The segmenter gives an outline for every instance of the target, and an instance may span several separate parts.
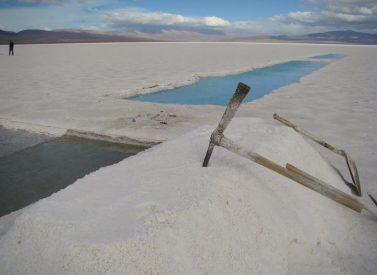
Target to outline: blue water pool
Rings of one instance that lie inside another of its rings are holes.
[[[172,104],[208,105],[227,105],[230,98],[239,82],[243,82],[251,87],[251,91],[243,102],[249,102],[262,97],[267,94],[279,88],[299,81],[300,78],[313,72],[325,66],[328,62],[313,60],[297,61],[291,61],[257,69],[240,74],[217,77],[208,77],[202,78],[197,82],[191,85],[183,86],[168,90],[161,91],[154,93],[134,96],[127,99],[149,102]]]

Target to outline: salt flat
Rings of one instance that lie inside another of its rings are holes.
[[[198,76],[226,74],[249,70],[264,65],[329,53],[345,53],[345,57],[302,79],[299,83],[280,89],[273,94],[243,107],[241,111],[241,116],[255,116],[270,120],[274,112],[281,114],[328,141],[348,151],[360,166],[361,179],[370,192],[377,193],[375,168],[377,164],[377,127],[374,119],[377,115],[377,93],[375,89],[377,85],[377,46],[287,44],[216,43],[105,43],[93,44],[17,45],[16,56],[7,57],[7,48],[2,46],[0,74],[0,124],[9,127],[62,134],[68,129],[93,132],[110,136],[125,136],[134,141],[149,142],[162,141],[182,134],[203,124],[216,123],[224,108],[211,106],[184,106],[153,104],[123,100],[126,96],[189,83],[196,80]],[[332,160],[339,163],[338,167],[343,167],[343,162],[336,157]],[[161,119],[168,124],[160,124]]]
[[[290,161],[343,190],[349,192],[328,160],[344,173],[345,161],[310,144],[297,134],[273,121],[272,114],[276,112],[348,152],[357,161],[363,190],[376,195],[377,139],[377,91],[377,46],[261,44],[233,43],[118,43],[120,44],[48,45],[16,46],[16,57],[7,57],[5,46],[0,57],[0,117],[2,126],[61,134],[68,129],[84,131],[111,136],[125,136],[135,140],[153,142],[174,138],[205,124],[209,124],[184,136],[170,141],[117,165],[106,168],[88,176],[55,195],[35,204],[22,213],[0,220],[2,236],[0,240],[0,270],[9,273],[109,273],[140,272],[229,274],[250,272],[269,274],[372,274],[376,268],[376,223],[370,215],[354,213],[309,190],[219,149],[210,169],[199,168],[211,132],[223,112],[224,107],[164,105],[123,100],[125,96],[195,81],[198,76],[233,73],[268,64],[329,53],[341,53],[347,56],[303,78],[300,82],[283,88],[257,101],[243,105],[238,115],[246,118],[235,121],[229,132],[239,142],[281,163]],[[365,195],[360,200],[370,207],[374,207]],[[326,161],[313,148],[320,150]],[[161,118],[168,124],[160,124]]]
[[[207,168],[201,167],[209,136],[214,126],[204,126],[180,137],[166,142],[112,166],[104,168],[79,180],[65,189],[27,208],[12,222],[12,215],[0,219],[0,226],[7,222],[8,231],[0,238],[0,274],[281,274],[373,274],[376,269],[377,230],[376,221],[365,213],[359,214],[265,168],[217,147]],[[229,126],[229,136],[244,146],[282,164],[290,162],[330,183],[335,187],[349,193],[347,188],[334,170],[301,136],[285,126],[277,126],[255,118],[237,118]]]
[[[1,91],[0,117],[4,123],[21,122],[28,124],[32,128],[37,125],[68,129],[88,130],[105,134],[118,134],[140,139],[163,140],[184,132],[203,123],[216,120],[223,108],[211,107],[182,107],[130,102],[120,99],[128,95],[184,84],[194,81],[199,76],[225,74],[243,71],[267,64],[332,52],[361,55],[367,58],[372,65],[376,47],[360,47],[309,45],[267,44],[209,43],[117,43],[111,44],[23,45],[17,46],[17,55],[10,58],[4,54],[0,56],[2,65],[0,69]],[[171,120],[168,126],[163,126],[147,117],[148,113],[154,115],[162,110],[167,113],[177,113],[177,118]],[[351,65],[366,69],[368,66],[360,63]],[[357,57],[351,62],[364,62]],[[344,66],[351,66],[348,62],[343,61]],[[340,64],[333,69],[339,71]],[[370,87],[366,82],[364,86]]]

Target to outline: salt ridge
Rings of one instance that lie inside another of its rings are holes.
[[[164,143],[112,166],[102,169],[78,181],[74,184],[28,208],[17,218],[14,225],[0,241],[0,274],[131,274],[152,273],[175,274],[239,274],[246,273],[271,274],[372,274],[377,267],[375,255],[377,227],[373,221],[267,169],[220,148],[216,148],[208,168],[200,167],[214,124],[194,131],[184,136]],[[248,148],[281,164],[290,162],[343,190],[349,192],[333,168],[299,135],[287,127],[272,125],[259,119],[244,118],[233,120],[225,134]]]

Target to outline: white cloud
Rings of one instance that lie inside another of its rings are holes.
[[[207,17],[204,17],[203,21],[205,26],[216,27],[227,27],[231,25],[229,21],[223,19],[215,16],[211,16]]]
[[[373,14],[373,10],[369,8],[363,7],[362,7],[359,9],[361,14],[367,15],[371,15]]]
[[[0,24],[3,25],[3,29],[13,31],[18,31],[26,29],[50,29],[73,28],[77,28],[78,26],[87,25],[92,26],[100,23],[96,14],[91,14],[83,11],[82,4],[77,1],[73,1],[72,3],[65,5],[47,5],[39,7],[22,7],[4,8],[0,9]]]
[[[147,11],[133,8],[121,9],[116,9],[109,11],[101,11],[98,7],[112,3],[114,7],[119,5],[120,0],[13,0],[19,2],[41,4],[36,7],[27,6],[0,9],[0,25],[9,30],[18,30],[30,28],[89,28],[105,30],[117,30],[151,32],[162,32],[163,30],[197,32],[207,34],[234,34],[253,35],[284,34],[299,34],[322,31],[350,29],[360,31],[377,32],[377,0],[301,0],[307,3],[305,10],[300,10],[274,16],[260,20],[231,21],[212,15],[199,17],[163,12]],[[0,0],[0,2],[11,2],[11,0]],[[135,2],[140,0],[132,0]]]
[[[307,0],[307,2],[322,7],[322,9],[318,11],[304,12],[293,12],[272,17],[271,19],[277,23],[288,25],[295,25],[302,26],[302,29],[312,27],[317,28],[321,28],[329,30],[340,30],[351,29],[359,31],[377,32],[377,4],[376,0]]]
[[[288,33],[298,33],[296,34],[319,31],[340,30],[353,29],[351,30],[370,32],[377,32],[377,0],[306,0],[306,2],[314,6],[315,9],[308,8],[308,11],[298,11],[274,16],[265,20],[259,21],[260,24],[264,24],[266,26],[265,30],[270,33],[274,33],[288,31]],[[247,22],[240,25],[245,29],[245,25],[250,27],[250,29],[254,28],[258,22]]]
[[[109,28],[121,30],[130,30],[135,29],[156,32],[160,32],[166,29],[172,30],[191,31],[199,31],[200,29],[220,31],[224,33],[237,34],[248,34],[253,35],[258,34],[262,35],[267,34],[300,34],[312,32],[335,30],[344,30],[349,29],[361,31],[377,32],[377,0],[305,0],[312,5],[316,8],[304,11],[296,11],[271,17],[261,20],[230,21],[216,16],[196,17],[160,12],[153,12],[131,9],[102,13],[102,18]]]
[[[134,11],[120,11],[118,12],[106,13],[105,16],[110,22],[118,22],[138,24],[145,25],[165,25],[169,26],[174,25],[180,25],[184,24],[191,25],[195,23],[194,19],[180,15],[176,15],[167,13],[157,12],[149,13]]]
[[[184,16],[179,14],[175,14],[159,12],[148,12],[136,10],[127,10],[112,12],[107,12],[102,15],[103,19],[111,26],[116,27],[126,26],[130,24],[132,25],[159,26],[165,26],[172,27],[176,26],[181,27],[227,27],[231,25],[229,21],[223,19],[215,16],[201,17],[192,17]]]
[[[320,32],[328,30],[325,28],[313,26],[308,26],[296,23],[290,22],[292,23],[286,22],[282,23],[279,19],[275,18],[269,18],[269,19],[254,21],[237,21],[232,23],[232,28],[229,28],[229,33],[233,34],[252,35],[279,35],[284,34],[291,35],[308,33],[313,32]]]
[[[66,3],[72,2],[72,0],[18,0],[16,1],[21,3],[38,4],[55,5],[62,5]],[[76,0],[76,2],[83,3],[87,0]]]

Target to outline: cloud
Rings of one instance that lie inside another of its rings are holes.
[[[211,14],[207,16],[187,16],[183,14],[176,14],[165,12],[150,11],[133,8],[125,8],[126,4],[118,0],[0,0],[0,17],[0,24],[10,30],[17,30],[29,28],[86,28],[90,25],[102,30],[129,31],[138,31],[150,33],[161,33],[165,30],[195,32],[205,34],[258,35],[285,34],[299,34],[322,31],[351,29],[356,31],[377,32],[377,0],[300,0],[307,5],[302,5],[305,9],[282,14],[278,14],[269,18],[258,20],[231,21]],[[141,0],[132,0],[134,6]]]
[[[227,27],[231,25],[229,21],[223,19],[215,16],[208,16],[203,18],[204,24],[205,26],[214,27]]]
[[[373,32],[377,32],[377,0],[305,0],[310,5],[308,11],[297,11],[271,17],[263,20],[255,21],[246,21],[232,22],[232,28],[256,33],[277,34],[300,34],[319,31],[342,30],[350,29],[358,31]]]
[[[192,17],[175,14],[160,12],[148,12],[137,10],[122,10],[124,11],[107,12],[102,15],[103,20],[107,23],[109,27],[120,29],[128,29],[136,26],[148,28],[162,29],[166,27],[173,29],[195,29],[208,28],[212,29],[221,28],[225,28],[231,25],[229,21],[223,19],[215,16],[199,17]]]
[[[14,1],[8,0],[3,0],[0,2],[7,3],[11,3],[16,2],[22,4],[26,4],[31,5],[35,4],[36,5],[57,5],[61,6],[68,3],[76,2],[80,3],[84,3],[87,1],[85,0],[18,0]]]
[[[20,3],[37,4],[56,4],[60,5],[68,1],[66,0],[18,0],[16,1]]]
[[[223,29],[228,27],[232,24],[230,22],[221,18],[215,16],[197,17],[184,16],[184,15],[159,12],[146,12],[146,11],[130,9],[131,10],[126,10],[102,13],[102,18],[109,28],[120,30],[126,30],[126,31],[135,29],[150,33],[162,32],[164,30],[171,30],[190,31],[208,34],[224,34]]]
[[[280,15],[270,18],[275,21],[284,24],[296,24],[308,27],[309,26],[325,27],[330,29],[353,29],[361,31],[366,31],[377,32],[377,0],[307,0],[307,2],[321,8],[319,11],[307,12],[292,12],[284,15]]]
[[[129,9],[107,12],[104,13],[100,16],[108,28],[118,30],[137,30],[145,32],[161,32],[167,29],[171,30],[192,31],[220,34],[224,33],[231,34],[259,35],[272,34],[300,34],[319,31],[340,30],[350,29],[360,31],[377,32],[377,4],[376,0],[305,0],[309,4],[307,11],[296,11],[259,20],[230,21],[216,16],[194,17],[162,12],[151,12],[143,10]]]
[[[79,1],[74,0],[64,5],[50,4],[52,5],[30,6],[19,6],[0,8],[0,24],[3,26],[2,29],[13,31],[18,31],[26,29],[50,29],[73,28],[86,28],[86,26],[94,26],[96,25],[101,26],[97,14],[87,12],[86,10],[87,6],[82,5]]]
[[[313,2],[317,5],[321,5],[323,7],[321,11],[313,12],[307,14],[303,14],[302,18],[295,16],[296,14],[292,13],[275,19],[281,22],[289,21],[305,25],[310,24],[337,29],[345,29],[350,28],[363,31],[370,31],[374,32],[377,31],[377,0],[312,0],[309,2]]]

